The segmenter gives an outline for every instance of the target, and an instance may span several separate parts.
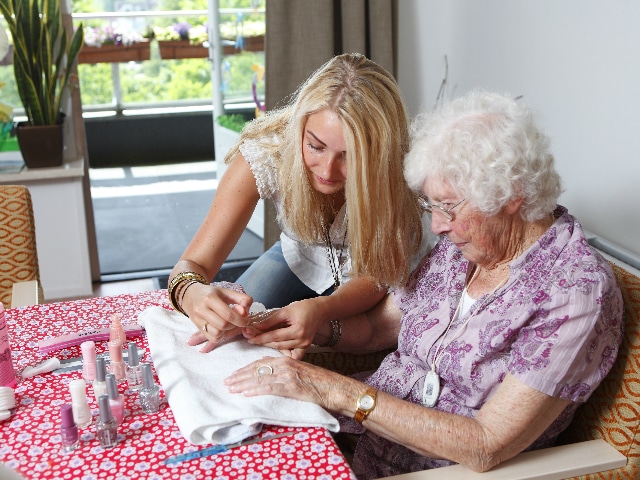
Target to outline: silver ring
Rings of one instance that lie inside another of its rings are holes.
[[[258,376],[269,375],[273,374],[273,368],[269,365],[262,365],[257,367],[256,371],[256,375]]]
[[[208,323],[205,322],[202,326],[201,329],[203,333],[207,333]]]

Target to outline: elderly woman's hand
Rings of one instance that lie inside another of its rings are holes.
[[[275,395],[315,403],[327,409],[331,409],[335,392],[340,390],[338,386],[342,377],[339,375],[316,366],[284,356],[286,357],[264,357],[236,371],[224,381],[231,393],[241,393],[246,396],[269,395]]]
[[[222,343],[240,334],[249,321],[247,316],[249,307],[252,303],[252,298],[245,294],[224,288],[201,284],[195,284],[190,287],[188,298],[183,306],[188,313],[190,319],[199,330],[188,339],[188,345],[197,345],[206,342],[200,352],[207,353]]]

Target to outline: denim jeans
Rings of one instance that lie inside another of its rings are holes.
[[[308,287],[291,271],[284,258],[281,247],[281,242],[277,241],[270,249],[265,252],[235,281],[243,286],[247,294],[251,296],[254,301],[262,303],[267,308],[278,308],[283,307],[295,301],[317,297],[317,293]],[[332,287],[322,294],[327,295],[331,293],[333,289]]]

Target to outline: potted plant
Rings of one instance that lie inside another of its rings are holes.
[[[61,108],[64,91],[68,86],[73,64],[83,44],[83,27],[79,28],[69,41],[62,19],[60,0],[0,0],[0,9],[12,38],[14,47],[13,54],[14,73],[18,90],[28,121],[18,124],[17,129],[18,142],[26,165],[31,168],[62,165],[64,148],[63,131],[64,113]]]
[[[78,55],[78,63],[86,64],[107,63],[119,63],[133,61],[138,62],[150,59],[150,44],[149,39],[136,32],[122,30],[117,23],[103,27],[98,27],[84,26],[84,45]]]
[[[209,54],[208,45],[208,34],[205,26],[203,25],[193,27],[187,22],[179,22],[170,27],[153,27],[153,36],[158,42],[159,50],[161,58],[166,59],[207,58]]]

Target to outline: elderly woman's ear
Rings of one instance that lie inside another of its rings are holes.
[[[523,203],[524,199],[521,197],[517,197],[510,199],[505,208],[506,213],[512,215],[518,212],[520,209]]]

